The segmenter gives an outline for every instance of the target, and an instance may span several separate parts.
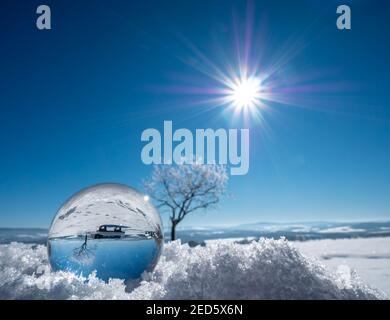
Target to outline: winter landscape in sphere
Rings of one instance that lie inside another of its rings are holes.
[[[54,271],[69,271],[81,275],[87,276],[95,271],[98,277],[106,281],[110,278],[132,279],[137,278],[146,270],[152,270],[158,261],[163,243],[162,226],[160,216],[146,196],[127,186],[116,184],[101,184],[84,189],[72,197],[60,208],[53,221],[49,232],[47,245],[50,264]]]

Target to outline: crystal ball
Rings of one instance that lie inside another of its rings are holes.
[[[100,184],[81,190],[66,201],[58,211],[52,222],[48,236],[48,254],[51,267],[53,271],[69,271],[86,277],[95,271],[97,277],[105,281],[111,278],[117,278],[126,280],[139,278],[144,271],[151,271],[157,263],[163,246],[163,232],[161,218],[155,207],[151,204],[148,197],[132,188],[119,184]]]

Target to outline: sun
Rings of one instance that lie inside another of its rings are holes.
[[[240,78],[235,81],[231,88],[231,91],[229,95],[229,99],[236,109],[251,109],[259,105],[261,97],[261,83],[259,79],[255,77],[251,77],[247,78],[243,77],[245,78]]]

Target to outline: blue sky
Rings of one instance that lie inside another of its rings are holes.
[[[295,87],[287,97],[288,103],[269,102],[266,109],[261,111],[262,120],[245,123],[251,130],[251,145],[250,172],[244,176],[232,176],[228,184],[232,196],[223,200],[218,210],[190,215],[182,225],[225,225],[261,221],[373,220],[390,218],[390,96],[389,89],[390,23],[388,17],[389,4],[382,1],[290,1],[255,1],[248,7],[246,1],[97,1],[45,1],[52,9],[52,31],[40,31],[35,28],[36,8],[41,2],[16,0],[1,2],[0,99],[0,227],[48,227],[59,206],[71,195],[84,187],[100,182],[120,182],[141,189],[141,180],[151,174],[151,167],[144,165],[139,157],[143,146],[140,139],[143,129],[162,128],[164,120],[172,120],[174,128],[239,128],[243,126],[243,119],[227,117],[223,106],[213,108],[197,103],[201,97],[177,90],[171,93],[169,88],[193,85],[212,88],[215,84],[212,79],[190,66],[199,59],[193,45],[222,70],[228,63],[237,67],[237,39],[244,40],[246,27],[253,24],[250,65],[254,61],[260,60],[259,72],[275,65],[275,61],[287,56],[287,61],[278,71],[277,81],[289,84],[295,79],[308,90],[301,92]],[[352,30],[342,32],[336,28],[336,6],[346,2],[352,7]]]

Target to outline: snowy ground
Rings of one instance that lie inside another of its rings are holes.
[[[0,298],[5,299],[370,299],[385,298],[380,292],[364,284],[355,273],[346,267],[338,268],[337,272],[332,272],[323,267],[320,262],[304,256],[294,246],[300,247],[310,255],[322,254],[321,242],[311,243],[291,243],[285,240],[276,240],[263,239],[247,244],[237,244],[231,241],[209,243],[204,247],[191,248],[187,245],[183,245],[178,241],[165,245],[163,254],[156,268],[152,273],[144,274],[142,281],[125,284],[117,278],[106,283],[92,276],[87,279],[66,272],[51,272],[47,260],[46,246],[16,243],[0,245]],[[356,244],[352,241],[347,243],[359,250],[343,249],[351,257],[355,251],[360,253],[361,240]],[[384,245],[389,243],[378,240],[377,245],[383,249],[380,253],[385,253]],[[328,244],[326,252],[331,252]]]
[[[341,272],[350,268],[354,269],[364,282],[369,284],[383,291],[390,297],[390,237],[380,237],[376,238],[325,240],[317,240],[301,242],[292,242],[301,252],[310,256],[318,257],[330,270]]]

